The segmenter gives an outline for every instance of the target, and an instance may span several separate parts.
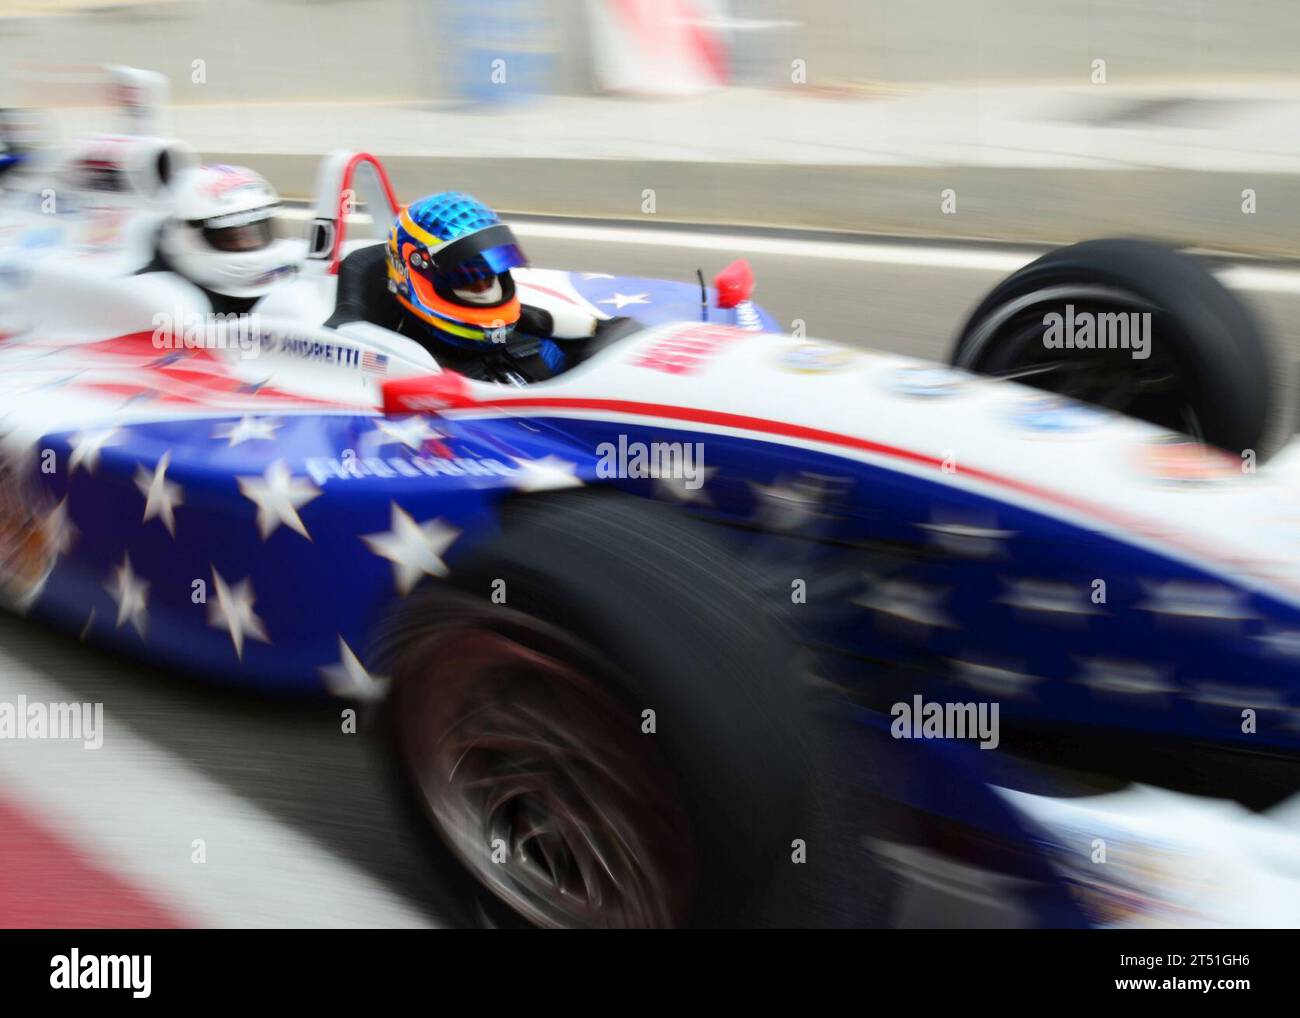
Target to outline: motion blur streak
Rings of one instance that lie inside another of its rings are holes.
[[[117,874],[184,919],[186,925],[234,927],[427,927],[427,920],[392,894],[304,837],[190,768],[186,763],[114,722],[111,704],[106,711],[104,746],[92,753],[72,744],[53,741],[0,742],[0,778],[11,802],[80,847],[81,858],[93,867]],[[77,699],[21,660],[0,655],[0,700],[15,701],[19,694],[53,703]],[[165,921],[166,912],[123,907],[109,924],[127,923],[133,912],[145,926]],[[68,871],[68,864],[53,854],[45,859],[44,882],[52,884]],[[52,906],[45,924],[86,925],[86,914],[65,915]],[[25,913],[0,916],[4,925],[25,925]],[[193,862],[196,839],[202,841],[207,861]],[[103,894],[93,883],[86,893]]]

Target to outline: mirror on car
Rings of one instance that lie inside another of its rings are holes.
[[[749,299],[754,289],[754,278],[751,266],[745,259],[737,259],[717,274],[714,278],[714,284],[717,294],[717,307],[722,308],[732,308]]]

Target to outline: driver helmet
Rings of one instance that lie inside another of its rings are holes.
[[[403,308],[424,324],[436,338],[454,345],[473,348],[506,341],[520,318],[520,305],[510,270],[528,263],[512,232],[491,209],[469,195],[457,192],[443,192],[415,201],[397,215],[387,242],[389,289]]]
[[[278,194],[264,178],[248,168],[225,165],[206,165],[183,170],[173,185],[174,208],[161,233],[160,250],[172,269],[207,291],[235,298],[257,298],[268,292],[277,282],[295,273],[297,259],[292,241],[273,239],[272,220],[280,209]]]

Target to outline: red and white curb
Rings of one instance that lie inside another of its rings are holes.
[[[192,768],[185,761],[116,724],[109,710],[104,717],[104,744],[99,750],[86,750],[80,742],[0,739],[0,927],[53,927],[410,928],[431,926],[430,918],[371,877]],[[76,702],[75,698],[20,660],[0,655],[0,701]],[[196,840],[202,840],[206,860],[194,862]]]

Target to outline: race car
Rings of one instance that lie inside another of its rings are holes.
[[[374,243],[347,236],[365,220],[387,221],[400,207],[377,158],[341,152],[324,161],[302,269],[236,322],[211,323],[192,289],[138,271],[148,218],[127,216],[107,243],[89,246],[75,228],[38,246],[18,233],[3,300],[0,570],[6,602],[93,640],[179,669],[282,693],[327,693],[376,702],[401,791],[467,921],[571,927],[886,920],[898,915],[900,884],[945,889],[946,901],[1015,903],[1017,921],[1076,924],[1144,910],[1098,876],[1084,889],[1045,845],[1043,795],[1080,794],[1060,765],[1142,779],[1156,766],[1142,747],[1168,744],[1292,754],[1297,746],[1300,591],[1295,450],[1268,455],[1269,395],[1264,343],[1246,311],[1197,263],[1145,242],[1101,241],[1052,253],[997,288],[962,331],[956,361],[1018,382],[775,332],[743,265],[729,268],[701,300],[698,286],[542,270],[519,274],[540,300],[601,311],[604,293],[655,293],[626,311],[642,323],[553,380],[517,387],[474,381],[440,367],[426,348],[354,313]],[[1078,323],[1134,313],[1128,346],[1080,343]],[[1056,313],[1076,341],[1042,358],[1030,327]],[[936,738],[927,722],[956,703],[973,724],[965,739]],[[196,323],[193,344],[159,336],[158,315]]]

